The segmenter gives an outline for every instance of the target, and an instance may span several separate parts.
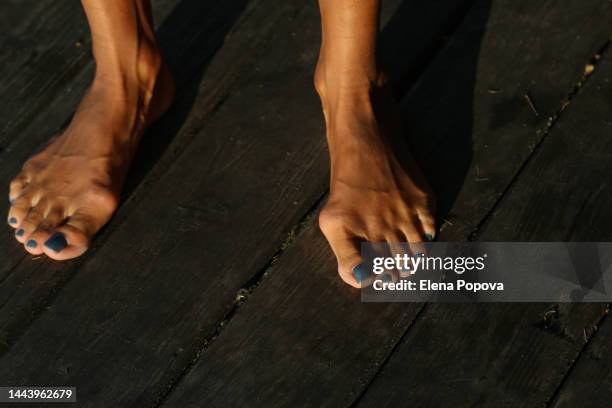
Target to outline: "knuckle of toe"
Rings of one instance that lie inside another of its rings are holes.
[[[97,206],[107,211],[112,212],[118,207],[119,201],[119,197],[115,194],[107,189],[101,188],[94,188],[89,191],[88,196],[88,201]]]
[[[30,224],[34,223],[38,223],[43,217],[44,219],[44,214],[41,210],[37,209],[32,209],[28,214],[26,220],[25,218],[24,222]]]
[[[16,189],[21,187],[23,183],[22,180],[19,179],[15,179],[10,182],[9,187],[12,189]]]
[[[345,223],[345,217],[327,209],[323,209],[320,213],[318,219],[319,226],[323,233],[336,230],[342,227]]]

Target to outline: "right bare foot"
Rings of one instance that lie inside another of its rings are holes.
[[[411,160],[404,166],[399,162],[393,141],[401,139],[401,122],[378,65],[376,48],[380,7],[380,0],[319,0],[322,24],[322,42],[315,78],[315,86],[321,98],[326,125],[331,164],[331,174],[329,199],[320,213],[319,224],[337,259],[339,276],[349,285],[359,288],[372,282],[372,273],[365,270],[360,253],[360,242],[385,243],[420,242],[433,239],[435,235],[435,201],[433,195],[415,162]],[[401,246],[391,245],[391,252],[404,252]],[[421,250],[420,243],[410,247]]]
[[[364,270],[360,250],[360,242],[386,243],[391,245],[404,242],[417,243],[432,240],[436,233],[435,220],[435,198],[416,163],[410,158],[407,169],[400,164],[395,154],[391,141],[401,130],[401,122],[396,112],[392,98],[385,88],[384,80],[380,74],[374,82],[362,77],[339,79],[337,73],[347,71],[336,67],[330,75],[325,62],[321,61],[317,70],[316,87],[321,97],[327,129],[328,142],[331,159],[331,175],[329,199],[321,211],[319,219],[320,227],[337,258],[339,274],[344,281],[353,287],[361,287],[370,283],[373,277]]]
[[[174,87],[171,75],[163,63],[145,9],[136,10],[133,42],[129,37],[118,35],[116,44],[108,38],[98,38],[96,28],[100,20],[117,18],[113,6],[102,11],[84,1],[92,29],[97,69],[94,81],[80,103],[70,124],[62,133],[54,138],[44,150],[27,160],[21,172],[11,183],[9,195],[12,204],[8,216],[9,225],[15,228],[16,239],[33,255],[45,254],[55,260],[65,260],[80,256],[86,251],[92,238],[109,220],[117,207],[124,180],[139,142],[146,128],[169,108],[174,95]],[[103,1],[95,6],[104,7]]]

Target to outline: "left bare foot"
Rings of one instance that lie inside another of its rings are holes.
[[[79,256],[86,251],[92,238],[109,220],[117,208],[124,180],[139,142],[146,128],[167,110],[173,100],[174,86],[172,78],[157,48],[148,16],[144,9],[137,9],[134,15],[131,9],[125,14],[134,18],[135,31],[132,39],[119,35],[98,37],[93,25],[94,46],[97,68],[95,79],[80,104],[69,126],[42,151],[28,160],[20,173],[11,183],[9,195],[11,205],[7,221],[15,230],[15,238],[33,255],[45,254],[54,260],[65,260]],[[87,5],[88,17],[96,21],[114,18],[103,3],[95,3],[99,8]]]

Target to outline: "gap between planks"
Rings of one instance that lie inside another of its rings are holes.
[[[309,226],[318,213],[325,201],[329,192],[328,186],[314,203],[296,224],[291,227],[286,239],[281,245],[277,251],[264,266],[251,277],[237,292],[232,306],[210,335],[203,339],[192,360],[167,388],[167,392],[160,396],[153,408],[159,408],[166,402],[174,389],[192,369],[202,355],[222,333],[224,329],[231,321],[239,309],[267,276],[276,262],[294,242],[299,235]],[[449,20],[448,27],[437,42],[431,46],[426,54],[422,57],[423,62],[416,67],[412,67],[408,73],[397,78],[389,78],[393,85],[393,93],[398,100],[408,93],[438,54],[444,49],[444,43],[459,27],[474,5],[471,1],[467,3]],[[386,356],[383,365],[390,358],[393,352]],[[418,312],[416,321],[425,308]],[[396,343],[395,348],[400,344],[401,340]],[[374,381],[375,375],[370,381]],[[367,389],[366,385],[363,392]]]

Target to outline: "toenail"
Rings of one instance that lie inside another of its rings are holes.
[[[15,233],[15,235],[19,237],[23,236],[25,232],[24,229],[18,229]]]
[[[431,234],[427,233],[425,233],[425,237],[427,241],[433,241],[433,237],[434,238]]]
[[[352,271],[354,276],[358,283],[360,283],[367,279],[369,275],[366,270],[365,272],[363,264],[358,264],[360,265],[355,266]]]
[[[17,224],[18,221],[17,220],[15,217],[11,217],[10,219],[9,217],[9,223],[12,224]]]
[[[388,282],[392,281],[392,277],[390,275],[386,274],[385,274],[382,279],[384,282]]]
[[[34,240],[28,240],[27,244],[25,245],[28,247],[32,248],[36,248],[37,246],[37,242]]]
[[[50,237],[44,244],[46,247],[52,250],[57,253],[60,252],[67,247],[68,244],[63,234],[59,233],[56,233]]]

